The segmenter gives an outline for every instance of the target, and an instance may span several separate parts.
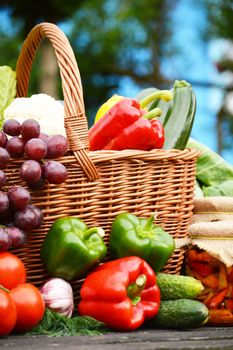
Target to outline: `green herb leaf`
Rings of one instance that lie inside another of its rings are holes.
[[[49,309],[46,309],[43,319],[40,324],[35,327],[28,333],[25,335],[36,335],[59,336],[67,336],[90,335],[101,335],[109,331],[102,322],[100,322],[91,317],[87,316],[77,316],[70,318],[61,315]]]
[[[0,66],[0,126],[2,125],[3,119],[3,115],[4,111],[8,105],[12,102],[16,95],[16,74],[10,67],[6,66]]]

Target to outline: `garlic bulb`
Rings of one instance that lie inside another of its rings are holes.
[[[60,278],[52,278],[47,281],[44,284],[41,288],[40,291],[45,302],[45,306],[50,309],[56,312],[69,318],[71,317],[74,309],[73,292],[72,288],[70,284],[64,280]]]

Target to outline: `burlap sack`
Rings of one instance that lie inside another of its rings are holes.
[[[180,239],[176,241],[176,246],[179,247],[190,244],[195,245],[206,251],[214,257],[223,262],[227,266],[233,266],[233,197],[210,197],[208,198],[199,198],[194,201],[194,214],[192,219],[192,223],[189,228],[189,238],[185,239]]]
[[[233,197],[228,197],[221,196],[217,197],[212,197],[198,198],[194,200],[194,205],[192,221],[193,224],[199,222],[204,222],[225,221],[229,221],[233,220]]]

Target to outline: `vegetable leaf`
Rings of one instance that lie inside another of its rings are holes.
[[[46,308],[44,316],[40,324],[35,327],[28,333],[25,335],[36,335],[59,336],[67,336],[90,335],[101,335],[109,331],[102,322],[100,322],[91,317],[87,316],[77,316],[70,318],[61,315],[49,309]]]
[[[198,158],[196,166],[196,177],[200,184],[204,186],[219,186],[224,182],[229,180],[233,180],[233,167],[227,162],[218,154],[205,145],[190,138],[188,142],[186,147],[195,148],[202,152]]]
[[[0,126],[2,125],[3,119],[3,115],[4,111],[6,108],[12,101],[15,97],[16,93],[16,74],[10,67],[6,66],[0,66]]]

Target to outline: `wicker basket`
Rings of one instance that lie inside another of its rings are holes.
[[[48,38],[54,47],[60,70],[64,98],[65,118],[65,126],[70,148],[69,154],[59,159],[68,169],[69,176],[65,184],[59,185],[47,185],[41,190],[32,192],[33,202],[42,209],[44,214],[44,223],[41,228],[30,232],[26,244],[14,252],[25,262],[29,281],[40,287],[42,281],[49,276],[42,266],[40,255],[40,248],[45,236],[54,220],[60,217],[74,215],[80,217],[89,225],[100,225],[106,232],[105,240],[107,244],[112,222],[116,215],[122,212],[127,211],[146,218],[153,212],[157,213],[156,222],[162,225],[166,231],[176,238],[184,238],[187,234],[187,229],[191,219],[193,206],[193,195],[195,175],[195,165],[198,154],[196,150],[188,149],[182,150],[160,150],[144,151],[136,150],[88,152],[88,130],[84,107],[81,79],[75,58],[71,47],[66,37],[58,27],[50,23],[41,23],[33,28],[24,43],[17,64],[17,96],[22,97],[27,95],[30,72],[33,60],[37,50],[43,38]],[[179,275],[185,251],[176,249],[163,271]],[[23,160],[13,160],[7,171],[12,183],[20,183],[17,169]],[[82,280],[72,282],[77,297]]]

